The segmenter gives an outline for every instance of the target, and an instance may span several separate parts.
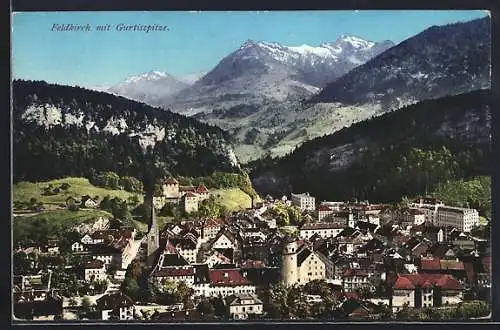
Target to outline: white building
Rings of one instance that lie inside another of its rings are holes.
[[[436,226],[443,227],[454,227],[462,231],[469,232],[471,231],[473,227],[479,225],[479,215],[477,210],[473,209],[462,208],[445,206],[440,206],[438,209],[437,216],[434,223]]]
[[[325,239],[331,237],[335,237],[344,230],[346,226],[341,224],[335,223],[326,222],[322,223],[318,222],[316,223],[307,223],[303,225],[300,229],[300,237],[307,239],[311,237],[316,234]]]
[[[247,294],[237,294],[232,297],[229,297],[228,308],[229,306],[229,313],[231,318],[237,320],[243,320],[248,319],[249,315],[253,314],[258,315],[263,314],[263,305],[262,301],[258,299],[255,295]]]
[[[301,211],[308,210],[312,211],[315,210],[315,197],[310,196],[310,193],[294,194],[292,192],[291,197],[292,201],[292,205],[299,207]]]
[[[85,265],[84,270],[84,277],[85,281],[99,281],[106,280],[106,270],[104,262],[103,262],[99,260],[93,260],[91,261]]]

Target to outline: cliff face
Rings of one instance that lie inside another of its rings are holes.
[[[199,122],[194,119],[102,92],[97,92],[75,87],[52,85],[43,82],[15,81],[13,86],[14,104],[13,118],[14,150],[14,180],[30,180],[49,179],[64,176],[89,176],[92,172],[108,170],[124,175],[130,175],[142,178],[153,175],[177,174],[181,175],[198,176],[207,175],[215,171],[238,171],[239,165],[225,133],[220,129]]]

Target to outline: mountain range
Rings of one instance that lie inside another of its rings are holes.
[[[431,27],[397,45],[390,41],[374,42],[353,36],[343,35],[334,42],[326,42],[316,46],[287,46],[276,43],[249,40],[223,59],[210,71],[193,84],[172,92],[173,88],[150,88],[155,94],[154,101],[148,102],[222,128],[230,134],[238,157],[243,163],[266,156],[282,156],[290,152],[307,140],[332,133],[360,121],[424,100],[463,93],[482,88],[489,88],[491,64],[491,37],[489,17],[471,21]],[[141,84],[136,84],[130,89],[141,88]],[[139,100],[148,103],[145,98]]]
[[[124,81],[109,88],[107,91],[117,95],[123,96],[133,100],[143,102],[152,106],[159,106],[163,98],[173,95],[188,87],[188,84],[179,80],[165,72],[159,71],[151,71],[141,75],[129,77]]]

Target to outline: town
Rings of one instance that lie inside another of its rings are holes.
[[[445,205],[441,200],[426,198],[406,199],[394,204],[375,204],[368,201],[318,201],[308,193],[292,193],[288,196],[266,196],[259,200],[252,198],[251,207],[219,216],[202,216],[184,219],[180,218],[161,226],[157,220],[157,212],[168,204],[178,207],[188,214],[197,212],[202,201],[209,199],[212,193],[205,185],[183,186],[173,177],[163,179],[160,192],[144,197],[144,204],[149,206],[147,232],[141,236],[136,229],[115,219],[112,223],[100,220],[67,233],[67,242],[53,240],[43,245],[32,242],[23,246],[14,246],[14,314],[18,320],[147,320],[158,321],[243,320],[441,320],[457,318],[478,318],[488,316],[491,284],[491,252],[488,226],[481,223],[478,210]],[[96,207],[97,200],[86,199],[82,207]],[[283,218],[295,218],[288,223]],[[54,288],[56,282],[65,284]]]

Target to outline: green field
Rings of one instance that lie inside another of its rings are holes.
[[[85,178],[79,178],[69,177],[67,178],[59,179],[46,182],[33,183],[29,182],[20,182],[13,185],[13,201],[29,202],[31,198],[35,198],[39,202],[46,204],[59,204],[64,203],[69,196],[79,199],[83,196],[87,195],[92,197],[99,196],[101,199],[107,195],[111,197],[117,197],[125,200],[134,195],[138,195],[141,204],[143,200],[143,196],[122,190],[111,190],[94,186]],[[63,183],[68,183],[70,186],[68,190],[61,190],[61,192],[56,195],[42,195],[44,187],[47,187],[50,183],[54,188],[59,186]]]
[[[210,190],[210,194],[214,196],[217,202],[223,205],[230,211],[235,211],[251,207],[251,200],[250,196],[238,188],[230,188],[228,189],[224,189]]]
[[[14,242],[16,242],[27,239],[37,241],[47,239],[49,236],[61,238],[63,234],[76,225],[93,221],[98,219],[99,217],[112,218],[111,214],[107,212],[99,210],[81,210],[77,211],[61,210],[57,210],[55,211],[49,211],[34,215],[19,216],[13,217],[13,236]]]

